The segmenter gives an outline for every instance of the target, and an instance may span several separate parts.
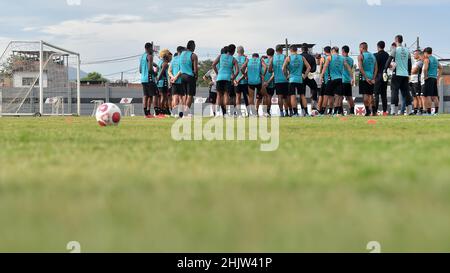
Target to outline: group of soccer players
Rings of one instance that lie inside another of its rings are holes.
[[[214,105],[213,110],[214,116],[221,111],[223,116],[242,116],[241,104],[244,99],[248,116],[259,116],[258,109],[262,106],[262,115],[270,117],[272,98],[276,93],[281,116],[309,116],[306,94],[306,86],[311,89],[311,108],[315,115],[345,115],[343,104],[345,98],[349,107],[348,115],[355,115],[355,103],[353,99],[352,88],[355,84],[355,66],[353,58],[349,56],[350,50],[349,46],[337,47],[325,47],[323,54],[314,56],[309,53],[308,44],[301,45],[301,54],[297,45],[291,45],[287,57],[283,52],[283,46],[267,49],[265,57],[255,53],[247,58],[243,47],[230,44],[222,49],[220,54],[214,61],[211,69],[203,78],[211,83],[209,102]],[[398,115],[400,101],[399,96],[401,92],[403,110],[404,114],[419,114],[430,115],[434,103],[435,113],[439,112],[438,80],[442,72],[442,67],[430,48],[415,51],[413,61],[408,49],[403,46],[403,36],[397,35],[389,53],[385,52],[385,43],[381,40],[377,45],[379,51],[375,54],[368,52],[368,44],[364,42],[360,44],[357,61],[359,70],[359,92],[363,97],[366,116],[378,115],[379,98],[381,97],[383,115],[388,115],[387,103],[388,71],[392,73],[391,82],[391,115]],[[196,91],[199,70],[194,41],[189,41],[186,48],[179,46],[174,56],[167,50],[161,50],[159,63],[153,62],[153,45],[148,43],[145,47],[146,52],[141,58],[140,69],[144,91],[144,112],[147,117],[154,117],[150,111],[153,102],[156,117],[171,114],[183,117],[184,113],[189,113]]]

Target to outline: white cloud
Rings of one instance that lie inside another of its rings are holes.
[[[28,39],[43,39],[81,53],[84,60],[97,59],[115,56],[133,55],[141,51],[144,43],[148,41],[155,41],[163,47],[174,48],[190,39],[196,40],[200,51],[210,53],[212,58],[223,45],[233,43],[244,45],[248,52],[253,51],[262,52],[287,38],[294,42],[305,42],[318,43],[317,50],[331,41],[336,45],[348,44],[354,48],[363,40],[367,40],[372,47],[380,39],[384,39],[388,42],[399,32],[404,33],[407,39],[414,40],[416,35],[423,35],[427,42],[433,43],[433,35],[424,29],[423,20],[407,20],[416,17],[408,13],[401,20],[397,20],[394,29],[386,14],[399,6],[403,6],[421,14],[424,6],[449,5],[448,0],[401,0],[381,1],[381,6],[368,6],[366,2],[379,0],[350,0],[342,1],[320,0],[260,0],[247,1],[231,0],[227,1],[211,0],[174,1],[166,0],[136,0],[131,2],[106,0],[90,0],[77,7],[59,7],[51,13],[46,9],[31,13],[21,19],[17,18],[17,12],[0,11],[0,21],[20,28],[11,32],[2,31],[4,36],[10,36],[17,32]],[[106,67],[114,72],[130,68],[130,64],[122,64]],[[50,6],[53,1],[42,0],[38,8]],[[433,17],[429,23],[435,25],[442,19]],[[435,43],[447,44],[444,37]],[[13,1],[6,9],[16,5]]]

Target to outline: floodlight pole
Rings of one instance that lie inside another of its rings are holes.
[[[43,87],[44,89],[43,82],[44,84],[43,77],[43,71],[44,57],[43,50],[44,42],[42,41],[40,41],[40,50],[39,54],[40,54],[39,60],[40,65],[39,74],[39,112],[42,116],[44,111],[43,106]]]

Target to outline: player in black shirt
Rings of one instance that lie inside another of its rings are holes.
[[[381,41],[377,43],[378,52],[374,54],[376,58],[378,67],[378,71],[381,71],[377,75],[374,88],[375,100],[375,104],[374,106],[376,111],[378,111],[380,100],[380,96],[381,98],[382,105],[383,111],[383,115],[388,115],[387,108],[387,90],[388,82],[384,80],[382,71],[383,71],[387,62],[389,58],[389,54],[385,50],[385,41]]]

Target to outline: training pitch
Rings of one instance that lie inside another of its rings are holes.
[[[376,124],[369,124],[365,117],[336,118],[282,119],[280,123],[280,144],[276,152],[260,152],[260,142],[193,141],[177,142],[171,139],[171,129],[174,119],[148,120],[138,117],[124,119],[119,127],[100,128],[93,118],[0,118],[0,251],[67,252],[66,245],[69,241],[79,241],[83,252],[113,251],[122,252],[365,252],[368,241],[379,241],[383,252],[450,251],[450,114],[435,117],[376,117]]]

